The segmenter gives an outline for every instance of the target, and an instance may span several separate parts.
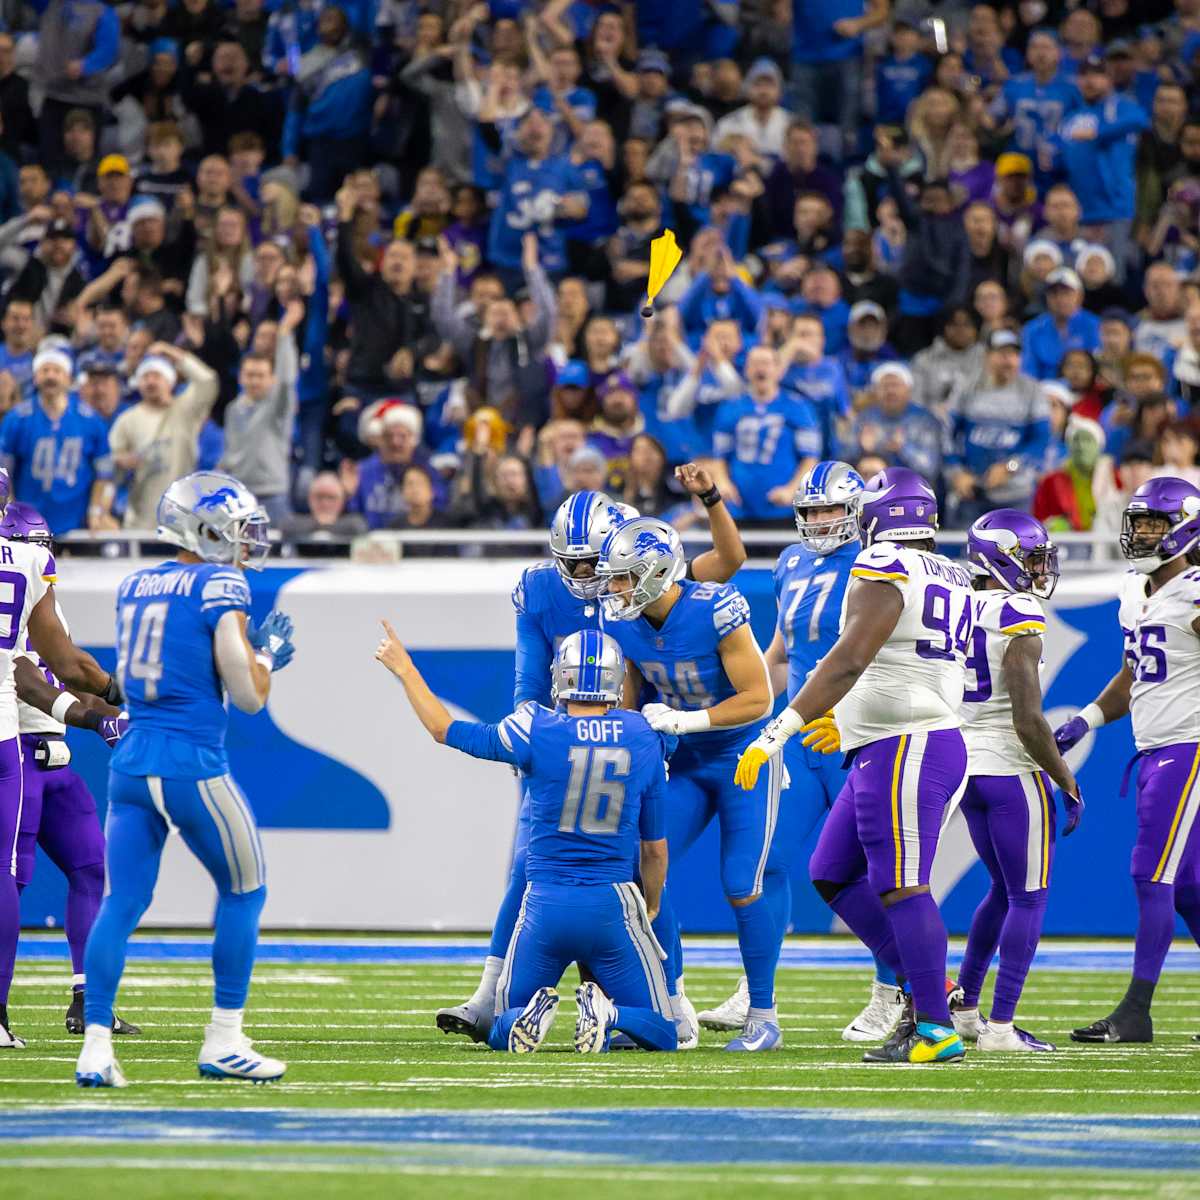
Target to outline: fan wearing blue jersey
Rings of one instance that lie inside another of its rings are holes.
[[[112,1011],[123,970],[128,939],[152,901],[164,842],[174,828],[211,876],[218,893],[213,939],[214,1005],[197,1063],[202,1077],[267,1081],[282,1077],[286,1064],[256,1052],[241,1026],[255,956],[259,919],[266,894],[263,852],[251,808],[230,775],[225,743],[228,720],[226,694],[241,711],[255,714],[267,703],[272,673],[287,665],[293,654],[291,621],[274,611],[256,627],[247,621],[252,597],[243,571],[260,567],[268,551],[268,519],[252,493],[233,477],[215,472],[197,472],[171,483],[158,504],[158,539],[180,547],[173,561],[135,571],[119,585],[117,600],[118,673],[127,695],[131,726],[111,759],[106,863],[109,888],[86,947],[85,1042],[76,1067],[76,1083],[82,1087],[124,1087],[127,1083],[111,1048]]]
[[[34,394],[9,411],[0,424],[0,459],[11,472],[16,496],[38,508],[52,528],[64,532],[86,528],[103,528],[110,511],[113,497],[112,468],[107,429],[102,419],[70,392],[72,365],[70,357],[61,350],[50,348],[38,352],[33,363]]]
[[[683,553],[677,532],[660,519],[645,517],[626,522],[610,534],[601,550],[596,573],[605,581],[602,596],[606,629],[620,644],[627,662],[626,707],[634,707],[646,688],[652,700],[641,710],[656,730],[681,738],[671,760],[668,838],[673,858],[686,852],[716,815],[721,831],[721,884],[734,912],[750,997],[746,1028],[726,1048],[740,1051],[763,1051],[782,1047],[774,999],[774,976],[782,938],[767,894],[778,880],[766,881],[770,847],[778,815],[782,764],[763,774],[760,784],[747,794],[733,787],[729,772],[747,738],[759,730],[773,703],[768,671],[749,624],[749,605],[735,587],[686,581]],[[682,965],[677,921],[666,898],[655,930],[669,950],[668,979],[676,997]]]
[[[572,961],[592,977],[575,991],[578,1013],[574,1041],[577,1052],[594,1053],[606,1051],[613,1030],[619,1030],[646,1050],[675,1050],[677,1038],[658,946],[650,925],[660,903],[667,868],[665,742],[638,712],[618,709],[625,671],[621,651],[613,639],[594,629],[571,634],[560,645],[551,670],[551,708],[529,701],[496,725],[454,720],[428,687],[388,622],[375,657],[401,681],[413,710],[434,739],[477,758],[504,762],[523,771],[529,787],[531,828],[525,888],[520,913],[503,965],[487,1043],[495,1050],[529,1054],[538,1049],[550,1031],[559,1002],[557,983]]]
[[[549,683],[551,662],[562,639],[579,630],[600,628],[601,616],[596,566],[601,546],[617,522],[638,514],[630,506],[615,503],[601,492],[578,492],[567,498],[557,510],[549,532],[552,560],[525,569],[512,596],[516,619],[515,709],[530,701],[545,705],[550,702]],[[443,1032],[463,1034],[477,1041],[485,1040],[490,1026],[496,987],[526,886],[525,861],[529,835],[527,791],[520,807],[509,885],[495,921],[490,948],[479,985],[467,1003],[438,1010],[435,1021]],[[709,517],[713,547],[688,564],[688,576],[700,581],[726,582],[747,559],[737,527],[707,471],[691,462],[676,469],[676,478],[684,489],[701,500]],[[680,1048],[691,1049],[698,1043],[698,1028],[686,999],[681,1000]]]
[[[865,482],[846,462],[826,461],[817,464],[805,477],[792,500],[799,541],[782,550],[773,574],[778,610],[776,634],[765,654],[776,694],[794,698],[813,669],[838,640],[844,596],[855,560],[862,548],[858,522]],[[770,894],[782,939],[791,922],[793,857],[818,822],[824,819],[846,780],[841,756],[822,753],[815,747],[816,732],[784,747],[785,785],[771,853],[772,876],[781,885]],[[903,1014],[903,1001],[893,968],[878,959],[870,1003],[842,1031],[843,1040],[876,1041],[886,1038]],[[748,984],[743,976],[734,994],[714,1009],[699,1013],[702,1026],[718,1030],[742,1029],[749,1010]]]

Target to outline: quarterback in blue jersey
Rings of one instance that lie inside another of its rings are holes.
[[[641,710],[656,730],[681,738],[671,760],[668,836],[672,855],[684,854],[716,815],[721,831],[721,884],[735,914],[740,949],[749,984],[750,1006],[744,1031],[727,1045],[730,1050],[756,1051],[780,1048],[783,1043],[774,1006],[774,975],[782,938],[769,898],[768,857],[778,814],[781,767],[765,775],[751,794],[739,794],[727,774],[747,736],[759,729],[773,702],[768,671],[749,625],[749,606],[734,586],[688,581],[678,534],[661,519],[642,517],[623,523],[606,538],[596,570],[604,581],[605,628],[620,644],[627,662],[626,707],[635,707],[645,689],[651,701]],[[669,899],[665,897],[656,930],[669,951],[668,979],[677,1002],[681,969],[678,927]]]
[[[551,675],[552,708],[529,701],[496,725],[454,720],[428,687],[388,623],[375,657],[400,679],[415,713],[435,740],[478,758],[504,762],[522,770],[529,784],[531,830],[525,890],[519,918],[504,959],[487,1043],[495,1050],[531,1054],[548,1035],[560,1000],[556,987],[565,969],[574,961],[592,977],[576,991],[578,1013],[574,1041],[577,1052],[595,1053],[607,1050],[612,1031],[619,1030],[646,1050],[676,1050],[677,1037],[658,945],[650,924],[660,905],[667,867],[665,742],[638,712],[618,709],[625,672],[620,649],[610,636],[594,629],[571,634],[558,648]]]
[[[22,501],[35,505],[52,528],[64,532],[91,527],[97,517],[107,515],[112,503],[112,468],[107,429],[102,419],[70,392],[72,365],[67,353],[53,348],[40,351],[33,361],[34,394],[9,411],[0,424],[0,457],[12,474],[15,493]]]
[[[240,710],[253,714],[266,704],[272,673],[287,665],[293,654],[290,619],[274,611],[257,628],[247,621],[251,600],[243,569],[260,567],[268,549],[266,517],[254,496],[232,476],[199,471],[170,484],[158,506],[159,538],[181,548],[174,560],[134,572],[121,583],[117,599],[118,673],[125,689],[131,725],[113,755],[110,773],[106,863],[109,887],[86,948],[85,1042],[76,1069],[76,1083],[86,1088],[127,1086],[112,1050],[112,1008],[123,971],[127,941],[152,900],[161,854],[168,832],[174,827],[211,876],[218,892],[213,942],[215,1001],[198,1062],[200,1076],[265,1081],[281,1078],[286,1065],[255,1051],[242,1030],[243,1011],[254,961],[259,918],[266,895],[263,854],[253,814],[229,772],[225,743],[227,724],[226,693]]]
[[[604,539],[619,521],[638,514],[599,492],[578,492],[567,498],[557,510],[550,531],[551,560],[525,569],[512,596],[516,618],[515,709],[530,701],[543,705],[550,704],[550,666],[560,642],[574,632],[601,627],[600,585],[595,569]],[[443,1032],[463,1034],[481,1042],[487,1036],[500,972],[521,905],[526,883],[525,861],[529,835],[528,795],[524,794],[519,815],[509,884],[495,921],[490,948],[479,985],[467,1003],[438,1010],[435,1021]],[[706,470],[690,462],[676,469],[676,478],[687,492],[701,498],[709,518],[714,548],[697,556],[686,568],[690,579],[722,583],[731,578],[747,557],[736,526]],[[699,1036],[689,1011],[680,1038],[681,1049],[693,1048]]]
[[[793,698],[818,662],[838,640],[844,597],[852,566],[862,547],[858,522],[865,482],[849,464],[827,460],[814,466],[799,485],[793,503],[799,541],[782,550],[773,573],[778,610],[776,633],[766,653],[775,692]],[[771,866],[781,872],[781,884],[771,898],[779,905],[775,916],[785,934],[791,923],[791,860],[819,820],[823,820],[846,781],[841,756],[822,753],[813,745],[817,738],[813,734],[784,746],[785,784],[771,855]],[[879,961],[870,1003],[843,1031],[845,1041],[878,1041],[886,1037],[901,1017],[903,1006],[893,969]],[[698,1014],[702,1026],[718,1030],[741,1029],[750,1008],[747,982],[744,976],[734,994],[718,1007]]]

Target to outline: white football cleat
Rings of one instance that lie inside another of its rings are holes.
[[[977,1042],[988,1027],[987,1020],[980,1013],[978,1007],[955,1009],[951,1011],[951,1017],[955,1030],[964,1042]]]
[[[242,1035],[230,1037],[218,1031],[211,1024],[206,1026],[204,1042],[198,1060],[199,1076],[208,1079],[237,1079],[260,1083],[270,1082],[282,1078],[286,1070],[286,1064],[263,1055],[255,1050],[250,1039]]]
[[[694,1005],[681,989],[677,998],[672,998],[673,1017],[677,1033],[677,1050],[682,1051],[696,1049],[699,1044],[699,1025]]]
[[[587,982],[576,990],[576,1002],[579,1010],[576,1025],[574,1042],[576,1051],[583,1053],[599,1053],[605,1050],[609,1035],[617,1016],[617,1010],[599,986],[593,982]]]
[[[111,1040],[89,1040],[85,1042],[77,1062],[75,1081],[79,1088],[126,1088],[128,1083],[113,1053]]]
[[[707,1029],[719,1031],[743,1031],[748,1019],[750,1003],[747,977],[743,975],[739,980],[734,993],[727,999],[715,1008],[700,1012],[697,1018],[701,1026]]]
[[[1058,1048],[1053,1044],[1038,1038],[1024,1030],[1010,1024],[1006,1028],[996,1029],[985,1023],[979,1033],[976,1047],[979,1051],[990,1052],[996,1051],[1017,1052],[1055,1052]]]
[[[509,1032],[507,1049],[512,1053],[534,1053],[547,1037],[553,1025],[561,998],[555,988],[543,987],[535,992],[513,1024]]]
[[[468,1037],[475,1043],[487,1042],[493,1020],[490,1008],[486,1012],[471,1001],[461,1005],[439,1009],[435,1016],[436,1025],[444,1034],[458,1034]]]
[[[26,1049],[26,1044],[25,1040],[11,1031],[6,1024],[0,1021],[0,1050],[7,1049]]]
[[[851,1042],[882,1042],[889,1038],[905,1012],[905,1002],[902,990],[892,984],[885,984],[875,979],[872,984],[872,996],[870,1002],[842,1032],[842,1039]]]

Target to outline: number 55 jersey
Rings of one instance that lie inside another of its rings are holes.
[[[1123,634],[1125,660],[1133,677],[1130,712],[1135,742],[1139,750],[1200,741],[1200,638],[1191,625],[1200,615],[1200,569],[1189,569],[1147,596],[1148,577],[1132,571],[1125,578],[1120,594],[1119,619]]]
[[[973,616],[971,576],[967,569],[941,556],[897,543],[880,541],[860,552],[850,572],[852,579],[891,583],[900,593],[904,606],[895,628],[874,659],[834,711],[845,751],[903,733],[929,732],[959,728],[964,686],[964,662],[972,638]]]

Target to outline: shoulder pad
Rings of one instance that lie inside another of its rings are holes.
[[[902,583],[909,579],[912,563],[912,550],[890,542],[879,542],[861,550],[856,557],[851,572],[852,577],[871,580]]]
[[[732,585],[724,585],[715,600],[713,606],[713,620],[718,639],[722,640],[738,628],[750,622],[750,607],[744,596]]]
[[[1046,629],[1046,619],[1044,610],[1038,598],[1027,593],[1001,594],[1002,600],[998,607],[997,622],[999,631],[1006,636],[1018,636],[1044,633]]]
[[[500,740],[508,750],[514,750],[514,743],[527,745],[530,741],[533,721],[539,707],[534,701],[527,701],[498,724],[497,731]]]
[[[201,593],[201,608],[205,610],[215,607],[240,607],[248,610],[251,603],[250,591],[243,575],[238,571],[227,568],[218,568],[205,579]]]

